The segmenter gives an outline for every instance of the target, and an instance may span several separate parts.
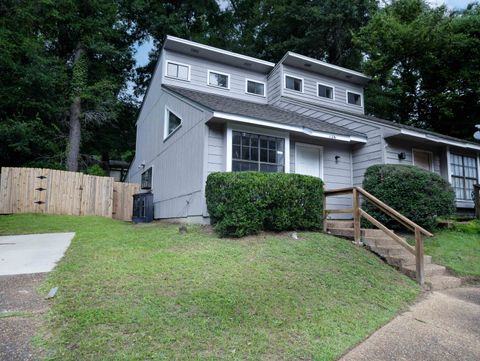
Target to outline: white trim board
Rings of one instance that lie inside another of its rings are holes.
[[[447,140],[435,135],[428,134],[415,131],[414,130],[400,129],[400,134],[402,134],[418,138],[425,139],[429,140],[433,142],[455,146],[462,148],[477,150],[480,150],[480,144],[478,145],[467,143],[462,143],[461,141],[451,140]]]
[[[266,121],[248,117],[215,111],[213,113],[213,117],[233,121],[239,122],[247,124],[255,125],[296,132],[305,134],[314,137],[327,139],[340,141],[345,142],[355,142],[364,143],[368,142],[366,137],[355,136],[339,135],[330,133],[312,130],[304,127],[281,124],[269,121]]]

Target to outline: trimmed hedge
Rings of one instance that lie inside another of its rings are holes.
[[[449,217],[455,213],[455,194],[449,183],[438,174],[424,170],[415,166],[405,165],[373,165],[366,170],[363,185],[364,189],[421,226],[431,230],[436,226],[436,217]],[[379,221],[392,228],[398,228],[398,223],[369,202],[365,202],[364,209]]]
[[[255,234],[262,230],[282,231],[291,230],[314,230],[322,228],[323,195],[323,181],[314,177],[295,174],[248,172],[220,172],[210,174],[207,179],[206,190],[207,207],[212,223],[221,236],[227,236],[240,237],[251,234]]]

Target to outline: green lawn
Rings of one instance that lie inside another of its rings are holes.
[[[445,265],[456,275],[471,277],[475,279],[480,279],[480,221],[473,221],[466,224],[458,224],[454,230],[440,230],[434,233],[434,237],[425,241],[425,253],[431,255],[434,262]]]
[[[34,215],[0,216],[0,234],[64,231],[77,231],[68,252],[41,288],[44,293],[52,286],[59,286],[41,337],[43,345],[51,354],[51,360],[217,360],[275,360],[298,359],[333,360],[389,320],[400,310],[416,298],[419,289],[413,281],[401,275],[365,250],[354,246],[348,241],[317,233],[300,233],[300,240],[295,240],[285,235],[265,235],[240,239],[221,239],[202,227],[190,227],[187,235],[179,235],[178,226],[161,223],[134,225],[104,218]]]

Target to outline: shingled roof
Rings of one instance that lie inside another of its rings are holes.
[[[247,101],[210,93],[203,92],[179,87],[162,85],[166,89],[186,98],[211,110],[214,111],[243,116],[266,121],[287,125],[305,128],[334,135],[354,136],[366,138],[365,134],[353,131],[321,120],[278,108],[271,105]]]

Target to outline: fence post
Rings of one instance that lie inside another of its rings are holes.
[[[323,187],[323,210],[322,214],[323,218],[323,232],[326,233],[327,231],[327,222],[326,205],[326,200],[325,187]]]
[[[418,227],[415,227],[415,238],[416,244],[415,242],[416,260],[416,274],[417,282],[421,285],[425,284],[424,283],[424,256],[423,241],[421,233]]]
[[[354,243],[359,244],[361,240],[360,216],[359,207],[359,193],[355,187],[353,189],[353,207],[354,229]]]

